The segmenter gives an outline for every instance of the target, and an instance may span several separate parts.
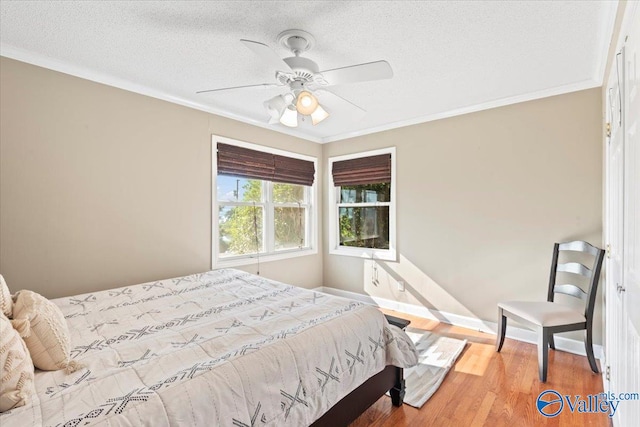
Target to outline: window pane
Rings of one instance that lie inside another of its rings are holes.
[[[218,201],[227,201],[262,202],[262,180],[249,179],[225,175],[217,175],[217,197]]]
[[[344,186],[340,187],[340,203],[365,203],[386,202],[390,202],[390,183],[381,183],[375,184],[349,186]]]
[[[378,206],[376,207],[348,208],[340,207],[339,210],[340,246],[346,246],[361,247],[381,249],[389,249],[389,206]]]
[[[306,247],[305,237],[306,217],[305,208],[289,207],[275,207],[274,211],[275,215],[275,250],[297,248]]]
[[[273,201],[276,203],[305,203],[305,186],[296,184],[274,183],[273,186]]]
[[[256,253],[258,248],[263,253],[263,208],[259,206],[241,206],[237,207],[227,206],[223,206],[219,208],[219,253],[220,257],[225,257],[244,254]],[[256,240],[256,227],[257,229],[257,243]]]

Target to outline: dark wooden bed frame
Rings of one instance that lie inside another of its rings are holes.
[[[386,368],[366,381],[361,385],[339,401],[327,412],[320,418],[314,422],[311,426],[316,427],[326,427],[346,426],[354,420],[388,391],[390,392],[392,404],[398,407],[402,405],[405,393],[405,382],[403,378],[403,369],[389,364]]]

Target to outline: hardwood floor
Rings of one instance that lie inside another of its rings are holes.
[[[559,351],[549,350],[549,366],[547,383],[542,383],[538,380],[537,349],[535,345],[507,339],[500,353],[495,353],[495,336],[471,330],[388,310],[382,310],[386,313],[412,320],[411,327],[427,330],[445,336],[467,339],[467,346],[447,375],[441,386],[422,408],[418,409],[405,405],[398,408],[392,406],[389,398],[384,396],[352,423],[350,427],[441,426],[611,426],[610,420],[605,413],[572,413],[566,405],[558,417],[548,418],[540,415],[536,408],[536,400],[540,392],[551,389],[558,391],[561,395],[580,396],[593,395],[603,392],[601,375],[592,372],[585,357]]]

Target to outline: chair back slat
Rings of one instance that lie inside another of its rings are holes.
[[[559,251],[569,251],[584,252],[589,254],[595,257],[598,255],[599,248],[593,246],[587,242],[581,241],[573,241],[571,242],[559,243]]]
[[[556,285],[554,288],[554,293],[560,293],[582,299],[583,300],[587,300],[588,294],[583,290],[577,286],[570,284],[565,284],[561,285]]]
[[[576,262],[571,262],[567,263],[562,263],[557,265],[556,272],[562,272],[575,274],[584,276],[590,278],[592,274],[592,270],[580,263]]]
[[[555,243],[554,248],[549,283],[547,301],[554,302],[554,293],[563,293],[586,301],[585,306],[585,317],[591,326],[594,312],[597,290],[605,251],[592,245],[587,242],[581,241],[571,241],[573,242]],[[582,252],[593,256],[593,267],[589,268],[578,262],[567,262],[562,264],[558,263],[559,255],[560,251]],[[570,273],[583,276],[587,278],[589,282],[588,290],[585,292],[579,286],[568,284],[556,285],[557,273]]]

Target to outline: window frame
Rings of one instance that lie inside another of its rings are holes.
[[[316,254],[318,253],[318,159],[315,157],[282,150],[216,135],[212,135],[211,150],[212,181],[211,242],[211,259],[212,269],[232,267],[254,264],[258,262],[268,262]],[[313,162],[315,167],[314,182],[312,186],[307,186],[307,203],[300,206],[306,207],[305,225],[305,238],[308,245],[302,248],[275,249],[275,208],[291,205],[298,207],[298,203],[275,203],[272,198],[274,182],[262,180],[262,202],[256,202],[256,206],[263,207],[263,244],[264,252],[224,257],[219,256],[219,209],[221,205],[230,206],[236,205],[241,206],[252,205],[252,202],[218,202],[217,197],[217,143],[222,143],[264,152]]]
[[[351,154],[331,157],[328,158],[327,169],[329,212],[329,254],[393,261],[397,261],[396,238],[396,151],[394,146],[386,148]],[[332,167],[334,162],[374,156],[382,154],[391,154],[391,175],[390,202],[339,203],[340,197],[340,187],[336,187],[333,180]],[[345,246],[340,246],[340,240],[338,222],[340,207],[365,207],[386,206],[389,205],[389,249],[364,248]]]

